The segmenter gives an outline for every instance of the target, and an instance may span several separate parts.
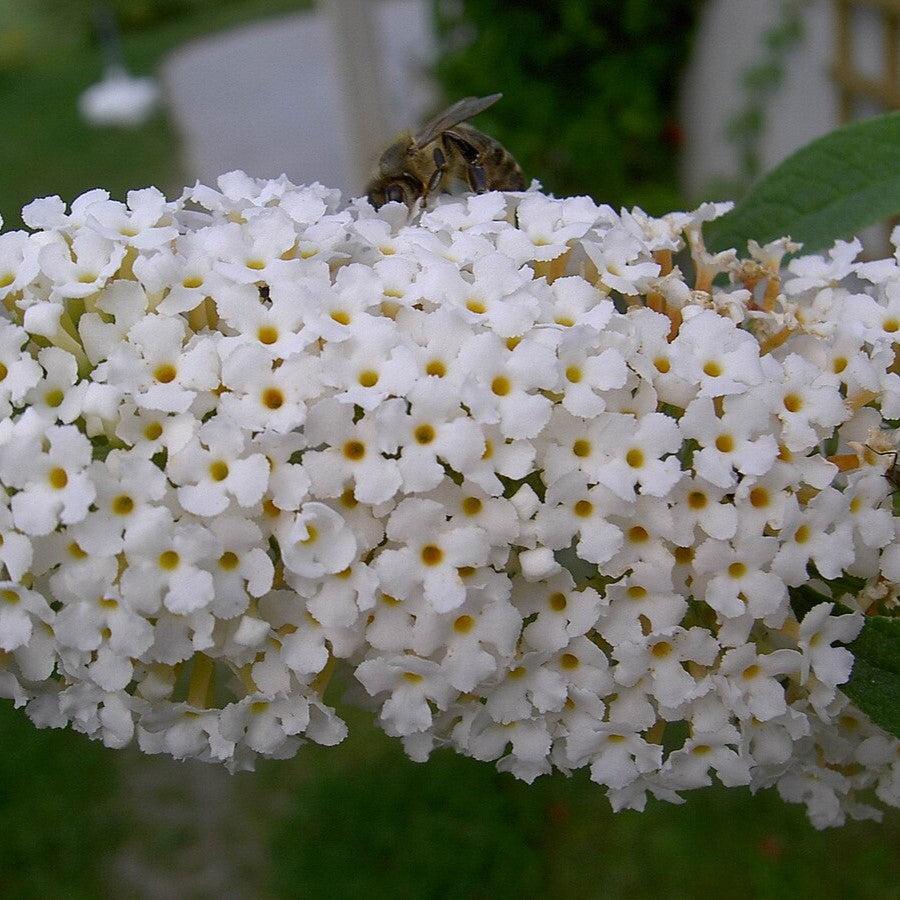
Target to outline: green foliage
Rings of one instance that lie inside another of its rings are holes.
[[[900,738],[900,619],[881,616],[871,616],[866,618],[863,629],[858,637],[849,647],[855,659],[850,681],[842,687],[844,693],[877,724],[894,735]]]
[[[3,750],[0,778],[0,896],[11,898],[87,898],[100,896],[98,887],[105,862],[117,847],[123,827],[109,804],[116,786],[113,752],[72,732],[37,730],[21,711],[15,711],[7,700],[0,701],[0,746]]]
[[[711,223],[707,231],[708,245],[715,250],[734,247],[742,250],[750,238],[763,243],[784,235],[803,242],[805,252],[826,248],[836,239],[850,237],[866,227],[900,212],[900,111],[846,126],[815,141],[798,151],[761,179],[728,215]]]
[[[680,133],[674,110],[680,73],[688,57],[692,30],[700,0],[621,0],[560,0],[554,4],[536,0],[508,3],[503,0],[464,0],[456,4],[435,3],[442,51],[435,72],[448,100],[502,91],[505,99],[478,119],[479,127],[497,137],[521,162],[527,178],[538,177],[546,189],[560,195],[588,194],[614,205],[638,203],[654,213],[677,207],[676,162]]]

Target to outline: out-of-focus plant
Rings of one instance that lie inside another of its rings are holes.
[[[677,203],[676,161],[682,133],[674,110],[680,74],[687,60],[700,0],[622,0],[563,0],[550,4],[537,0],[509,3],[497,0],[435,0],[440,52],[435,71],[446,98],[503,91],[506,99],[478,123],[501,140],[520,159],[527,176],[540,175],[546,189],[561,194],[587,193],[612,204],[637,203],[655,212]]]

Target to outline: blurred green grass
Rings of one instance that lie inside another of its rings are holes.
[[[99,896],[107,862],[120,840],[125,827],[113,801],[116,785],[114,753],[80,735],[69,732],[38,730],[6,700],[0,702],[0,896],[7,898],[90,898]]]
[[[395,743],[376,730],[363,713],[350,711],[351,736],[338,748],[306,747],[292,763],[268,763],[241,788],[248,808],[264,822],[272,805],[261,809],[252,793],[263,785],[264,795],[279,800],[275,822],[269,818],[272,892],[276,897],[465,898],[548,897],[567,898],[789,898],[817,900],[864,898],[887,900],[900,896],[900,816],[893,812],[881,823],[850,823],[842,829],[816,832],[800,807],[784,804],[773,790],[751,796],[749,791],[714,788],[688,794],[682,807],[651,801],[646,811],[613,814],[601,790],[582,775],[569,778],[557,774],[528,786],[484,764],[439,750],[425,766],[409,762]]]

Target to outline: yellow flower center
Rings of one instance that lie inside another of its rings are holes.
[[[641,468],[644,464],[645,460],[644,453],[638,448],[632,448],[627,451],[625,458],[628,465],[633,468]]]
[[[258,340],[265,345],[271,345],[278,341],[279,335],[278,329],[271,325],[263,325],[259,327],[257,334]]]
[[[361,441],[355,440],[351,440],[346,442],[343,448],[344,456],[348,459],[356,461],[360,460],[365,456],[366,450],[365,446]]]
[[[591,443],[585,439],[577,439],[572,446],[572,451],[575,456],[581,458],[589,456],[592,451]]]
[[[482,500],[480,498],[473,496],[467,496],[462,503],[462,508],[465,514],[471,516],[475,516],[482,510],[483,506]]]
[[[429,544],[422,547],[420,556],[423,563],[428,566],[432,567],[440,564],[443,559],[444,554],[441,548],[433,544]]]
[[[494,394],[498,396],[506,396],[511,391],[511,384],[508,378],[504,376],[498,376],[493,379],[491,386],[491,389]]]
[[[180,562],[180,556],[175,550],[167,550],[160,554],[158,561],[159,566],[164,570],[171,571],[177,568]]]
[[[708,503],[708,499],[704,492],[698,491],[693,491],[689,493],[687,500],[689,506],[695,510],[700,510],[706,507]]]
[[[174,365],[167,363],[160,363],[155,369],[153,374],[157,382],[164,384],[170,383],[177,377],[177,370]]]
[[[62,403],[64,399],[64,392],[59,389],[54,389],[47,392],[44,399],[47,406],[51,408],[58,408]]]
[[[121,494],[113,498],[111,504],[111,508],[114,513],[118,515],[128,515],[134,510],[134,501],[128,494]]]
[[[590,501],[582,499],[575,503],[574,510],[575,515],[579,517],[586,518],[592,515],[594,508],[593,504]]]
[[[224,460],[216,460],[209,464],[209,474],[213,481],[220,482],[226,480],[229,474],[229,468],[227,464]]]
[[[733,452],[735,444],[733,436],[727,433],[719,434],[715,441],[715,446],[718,451],[722,453],[729,453]]]
[[[262,392],[261,399],[262,405],[268,409],[274,411],[280,409],[284,402],[284,394],[279,388],[273,387],[269,387]]]
[[[550,595],[548,599],[548,603],[551,609],[557,612],[563,611],[567,605],[566,595],[561,592],[557,592]]]
[[[649,538],[649,533],[645,528],[639,525],[635,525],[630,528],[627,534],[629,541],[633,543],[641,543],[646,542]]]

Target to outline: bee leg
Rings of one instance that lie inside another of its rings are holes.
[[[468,167],[468,175],[470,186],[475,193],[484,193],[487,189],[486,174],[484,168],[477,163],[471,162]]]
[[[439,147],[435,147],[433,154],[433,160],[435,165],[435,169],[428,182],[423,193],[423,202],[427,199],[428,195],[437,189],[443,177],[446,166],[446,156]]]

